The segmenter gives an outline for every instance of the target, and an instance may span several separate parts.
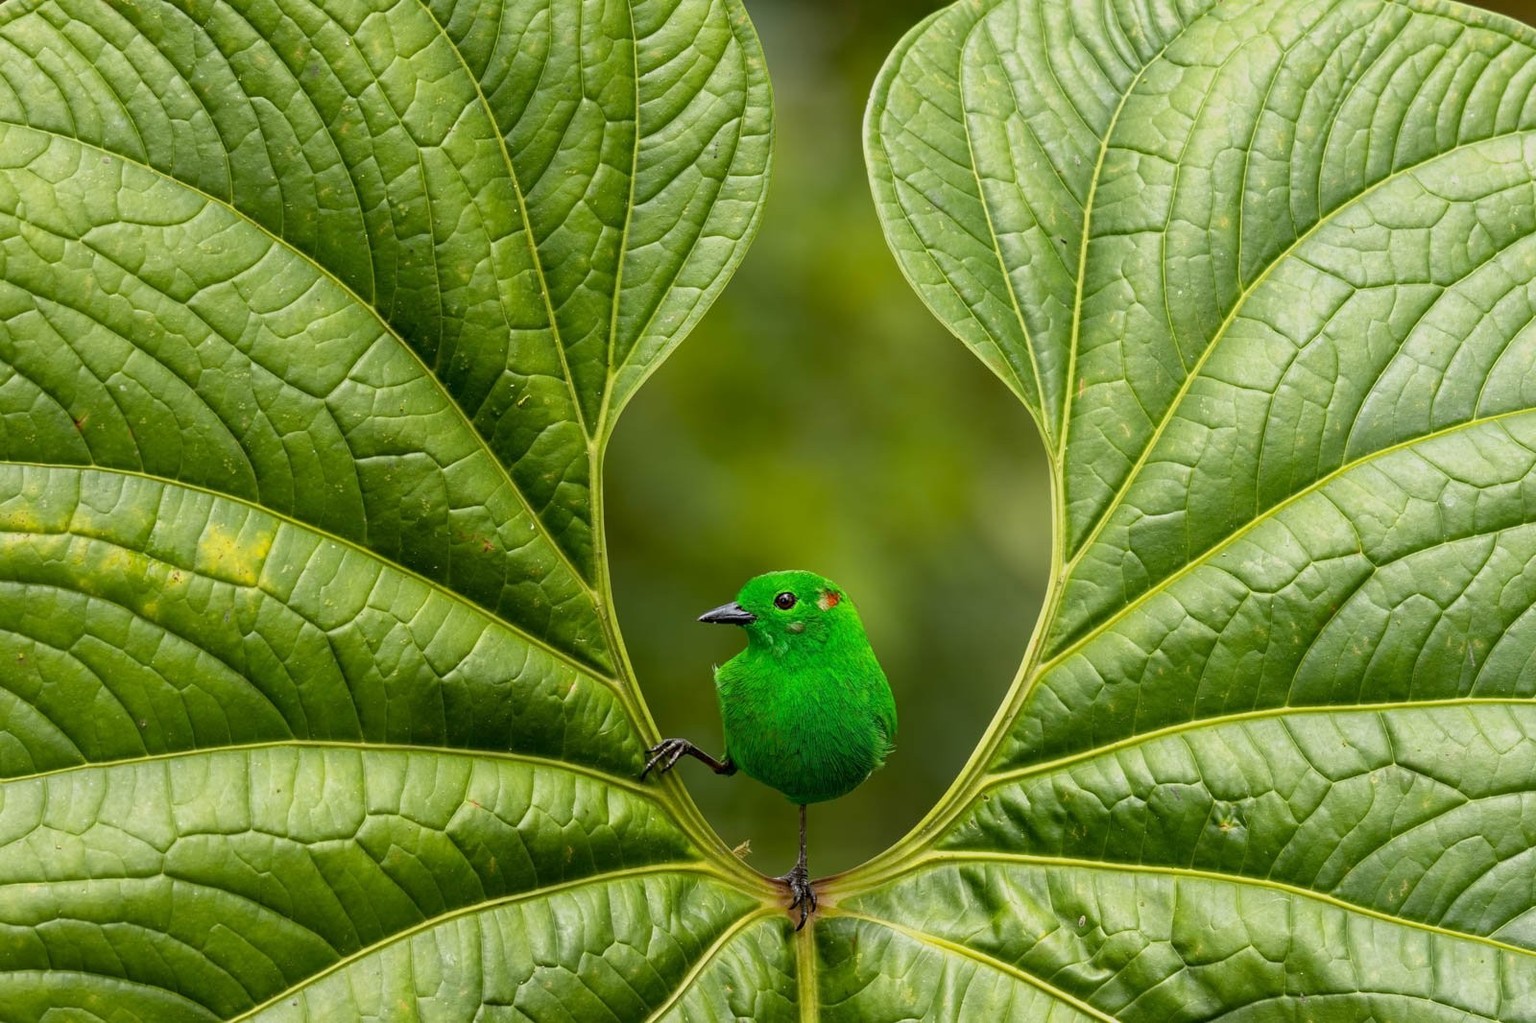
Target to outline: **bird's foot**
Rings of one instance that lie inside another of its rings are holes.
[[[697,752],[692,743],[685,739],[677,738],[668,738],[647,750],[647,761],[639,777],[643,781],[653,768],[660,774],[664,774],[674,766],[683,756]]]
[[[653,768],[660,774],[669,771],[684,755],[693,756],[719,775],[731,775],[737,772],[737,767],[728,755],[721,761],[702,751],[688,740],[670,737],[647,750],[648,759],[639,777],[643,781]]]
[[[815,912],[817,905],[817,899],[805,862],[799,862],[789,873],[772,879],[787,886],[792,897],[789,907],[790,913],[799,908],[800,918],[795,930],[799,931],[804,927],[809,915]]]

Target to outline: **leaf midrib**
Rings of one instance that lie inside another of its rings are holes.
[[[1093,860],[1080,858],[997,851],[967,850],[963,851],[929,851],[917,857],[899,877],[931,866],[970,863],[993,863],[1024,866],[1057,867],[1106,873],[1127,873],[1163,876],[1258,888],[1324,904],[1342,911],[1363,915],[1390,925],[1415,929],[1441,937],[1483,945],[1505,953],[1536,960],[1536,950],[1489,937],[1407,917],[1400,917],[1323,892],[1272,879],[1178,866]]]
[[[1388,184],[1462,150],[1534,134],[1536,129],[1526,128],[1494,133],[1463,142],[1393,170],[1324,214],[1264,267],[1242,292],[1180,388],[1126,479],[1070,560],[1060,563],[1069,535],[1064,506],[1057,504],[1052,588],[1007,699],[950,789],[914,829],[884,853],[844,876],[857,884],[868,868],[883,876],[880,866],[915,849],[929,848],[939,832],[958,816],[978,792],[990,785],[982,771],[1041,679],[1082,647],[1254,528],[1337,477],[1372,460],[1460,430],[1536,411],[1521,409],[1470,419],[1369,452],[1339,467],[1264,511],[1140,594],[1057,653],[1042,661],[1044,635],[1050,629],[1061,607],[1071,575],[1119,507],[1193,383],[1246,302],[1277,266],[1336,216]],[[1207,11],[1185,23],[1139,71],[1124,91],[1103,135],[1084,210],[1083,237],[1080,249],[1059,450],[1052,457],[1053,466],[1065,465],[1073,402],[1084,283],[1094,200],[1109,146],[1124,106],[1148,70],[1193,27],[1211,14]],[[922,22],[890,57],[898,62],[941,12]],[[982,24],[987,12],[979,13],[966,38]],[[911,230],[904,203],[895,202]],[[1057,498],[1063,481],[1056,480],[1052,492]],[[884,140],[876,140],[883,154]]]
[[[981,774],[967,780],[964,795],[954,795],[935,806],[931,823],[925,821],[901,842],[855,869],[828,877],[828,887],[843,897],[850,897],[878,887],[917,868],[912,865],[928,855],[935,855],[933,845],[947,828],[974,806],[976,799],[989,790],[1048,774],[1172,736],[1266,720],[1281,720],[1292,717],[1358,714],[1362,715],[1479,707],[1536,707],[1536,697],[1469,697],[1419,701],[1395,701],[1370,704],[1338,705],[1287,705],[1188,720],[1146,732],[1129,735],[1113,742],[1002,772]]]
[[[725,879],[706,864],[669,862],[619,869],[482,901],[423,919],[417,923],[361,948],[231,1018],[227,1023],[239,1023],[250,1019],[268,1008],[309,988],[382,950],[452,921],[528,901],[556,896],[587,886],[605,885],[634,878],[668,874],[703,874],[724,882]]]
[[[1116,1017],[1108,1015],[1029,972],[964,944],[862,912],[838,908],[830,912],[834,918],[854,919],[890,930],[920,944],[926,945],[977,963],[1029,986],[1088,1017],[1101,1023],[1119,1023]]]
[[[1127,99],[1145,72],[1201,18],[1186,22],[1155,56],[1138,70],[1113,113],[1100,142],[1100,152],[1083,207],[1084,216],[1063,407],[1059,451],[1045,450],[1052,470],[1052,566],[1046,595],[1024,655],[1006,696],[970,757],[942,796],[906,835],[863,865],[837,877],[858,878],[931,843],[939,831],[968,803],[975,785],[1033,688],[1045,639],[1060,608],[1066,580],[1062,558],[1069,538],[1063,500],[1064,488],[1063,470],[1073,393],[1083,285],[1092,208],[1110,138]],[[878,151],[891,173],[891,201],[914,238],[921,244],[921,237],[895,187],[898,180],[876,126],[889,109],[883,105],[898,68],[931,27],[953,8],[944,8],[925,18],[903,38],[888,59],[889,80],[882,75],[876,86],[881,103],[880,119],[871,118],[866,127],[871,152]],[[999,344],[985,329],[948,274],[940,272],[943,281],[1004,360]],[[1000,0],[990,0],[975,18],[958,50],[962,50]],[[925,295],[924,288],[912,276],[903,260],[897,259],[898,268],[917,294]],[[1043,406],[1039,412],[1030,409],[1045,435],[1050,435]],[[880,177],[871,165],[877,202],[879,198]],[[947,319],[934,308],[935,317],[947,324]],[[932,260],[925,248],[923,255]]]
[[[568,361],[543,263],[539,253],[537,239],[528,216],[528,203],[510,153],[502,126],[496,116],[479,78],[470,67],[464,55],[426,0],[416,0],[417,5],[431,21],[439,37],[456,58],[465,77],[471,84],[486,120],[494,135],[511,185],[517,197],[517,212],[527,243],[531,262],[536,274],[553,345],[557,352],[573,410],[586,442],[585,448],[589,466],[593,460],[594,435],[587,425],[584,411]],[[506,311],[506,289],[497,287],[497,296],[505,321],[512,322]],[[577,576],[591,593],[592,588],[583,574],[578,572]],[[636,112],[636,139],[639,137],[639,108]],[[580,32],[578,27],[578,48],[580,44]]]
[[[868,869],[872,876],[885,876],[885,864],[915,849],[929,848],[941,831],[955,821],[979,793],[992,785],[983,769],[993,756],[1031,693],[1049,673],[1144,604],[1165,592],[1166,588],[1201,567],[1235,541],[1293,503],[1298,502],[1347,471],[1373,460],[1461,430],[1524,415],[1536,415],[1536,409],[1518,409],[1464,422],[1369,453],[1322,478],[1268,510],[1143,593],[1066,648],[1032,667],[1029,659],[1039,656],[1034,645],[1043,634],[1044,610],[1031,643],[1031,648],[1013,686],[1013,695],[1000,711],[980,746],[945,795],[911,832],[888,850],[847,875],[857,886]],[[1084,758],[1140,741],[1146,732],[1070,755]],[[1199,727],[1221,719],[1204,718],[1167,727],[1171,730]],[[1295,712],[1303,708],[1273,708],[1276,713]],[[1342,712],[1357,708],[1345,707],[1321,708]],[[1065,587],[1057,589],[1056,604]]]
[[[1364,715],[1488,706],[1536,707],[1536,696],[1484,697],[1463,696],[1421,701],[1403,700],[1361,704],[1334,705],[1326,704],[1302,705],[1283,705],[1242,712],[1195,718],[1149,731],[1130,735],[1110,743],[1006,771],[983,775],[983,781],[970,798],[991,789],[1060,770],[1144,744],[1193,731],[1215,729],[1257,721],[1277,720],[1295,716]]]
[[[769,907],[763,907],[746,913],[726,927],[689,969],[665,1001],[645,1017],[644,1023],[654,1023],[661,1018],[687,994],[691,986],[726,947],[738,938],[748,927],[765,919],[776,910]]]
[[[623,358],[616,363],[611,359],[612,339],[617,337],[618,294],[616,289],[614,325],[610,337],[610,356],[597,425],[597,466],[601,465],[603,446],[627,402],[661,365],[666,353],[650,361],[630,382],[624,393],[614,398],[614,386],[621,372],[631,367],[633,356],[674,293],[668,289],[652,305],[644,321],[635,331],[632,345]],[[732,39],[737,49],[745,82],[743,93],[749,99],[752,93],[751,55],[759,50],[750,21],[743,25],[729,12],[742,10],[736,0],[727,0],[719,5],[726,12]],[[724,122],[710,141],[715,141],[734,126],[743,129],[734,132],[729,144],[730,153],[723,182],[730,180],[729,168],[733,168],[740,153],[750,112],[744,107],[742,112]],[[631,204],[633,200],[635,179],[638,175],[639,153],[644,138],[638,124],[640,74],[638,69],[639,39],[634,39],[637,116],[636,140],[631,182]],[[762,218],[763,203],[755,205],[747,224],[734,244],[742,251],[755,237]],[[677,262],[680,269],[688,266],[706,235],[703,230],[714,214],[714,207],[700,220],[700,231],[692,236],[686,254]],[[686,318],[673,335],[675,345],[693,328]],[[627,246],[633,206],[627,208],[623,244]],[[771,143],[762,176],[766,188],[772,158]],[[770,107],[772,101],[771,84],[764,73],[762,84]],[[710,288],[700,289],[701,298],[695,301],[692,310],[698,310]],[[626,8],[630,13],[633,28],[633,2],[626,2]],[[765,135],[772,139],[771,119]],[[696,321],[701,312],[690,312],[690,317]],[[605,561],[599,565],[599,571],[607,571]]]
[[[1218,349],[1249,300],[1280,266],[1342,213],[1353,208],[1380,190],[1417,171],[1467,150],[1516,138],[1536,135],[1536,129],[1524,128],[1491,134],[1460,143],[1390,172],[1329,210],[1303,231],[1265,266],[1241,292],[1170,401],[1133,465],[1065,566],[1065,575],[1070,577],[1123,504],[1169,425],[1174,421],[1195,381],[1201,379],[1205,365]],[[1063,446],[1062,459],[1067,454]]]
[[[618,337],[619,315],[623,293],[623,279],[626,266],[629,236],[634,217],[636,189],[642,135],[640,121],[641,108],[639,53],[640,42],[636,28],[633,3],[627,0],[622,6],[628,18],[631,63],[632,97],[634,113],[634,139],[630,151],[627,198],[622,226],[618,242],[606,350],[604,390],[600,398],[597,428],[599,439],[605,438],[610,425],[608,411],[616,370],[614,355]],[[578,40],[581,36],[580,27],[584,13],[584,5],[578,5]],[[577,64],[584,81],[585,66]],[[605,567],[599,567],[598,572],[605,572]]]
[[[796,966],[796,1000],[800,1023],[819,1023],[821,1018],[820,991],[820,964],[815,941],[815,928],[818,922],[813,919],[794,933],[791,938]]]
[[[13,130],[23,130],[52,138],[122,161],[175,185],[226,211],[241,223],[263,234],[286,253],[303,262],[367,311],[386,337],[390,338],[421,371],[421,375],[439,394],[452,415],[461,422],[474,443],[496,468],[501,481],[513,494],[553,555],[564,567],[591,602],[596,603],[597,590],[573,562],[568,552],[555,538],[511,473],[467,415],[464,409],[416,351],[372,303],[366,301],[344,281],[323,264],[239,209],[235,205],[169,173],[121,152],[49,129],[13,121],[5,123]],[[335,536],[322,528],[288,517],[293,521],[328,536]],[[491,608],[481,609],[504,624],[511,625]],[[263,505],[252,505],[272,514],[282,514]],[[220,336],[223,343],[238,350],[234,342]],[[150,474],[142,474],[154,479],[185,485]],[[243,500],[219,491],[208,492]],[[393,567],[398,563],[380,557]]]
[[[1071,330],[1068,343],[1068,363],[1064,386],[1063,413],[1058,447],[1054,455],[1054,462],[1065,466],[1068,450],[1073,401],[1077,385],[1077,361],[1081,338],[1082,314],[1088,255],[1092,239],[1091,226],[1096,197],[1110,145],[1125,107],[1149,70],[1166,56],[1170,49],[1210,13],[1206,10],[1184,23],[1159,51],[1145,62],[1125,88],[1101,137],[1099,151],[1090,179],[1089,191],[1083,206],[1083,219],[1074,297],[1071,313]],[[1064,553],[1070,538],[1066,516],[1062,513],[1056,530],[1059,553]],[[1042,621],[1042,627],[1049,628],[1049,622]]]
[[[1097,861],[1076,858],[987,851],[927,852],[909,859],[902,869],[873,883],[848,890],[850,895],[861,894],[923,869],[948,867],[972,863],[992,863],[1013,866],[1055,867],[1104,873],[1131,873],[1255,887],[1322,904],[1345,913],[1362,915],[1388,925],[1413,929],[1453,941],[1465,941],[1528,959],[1536,958],[1536,951],[1500,940],[1387,913],[1306,888],[1268,879],[1225,874],[1192,868]],[[862,920],[903,934],[914,940],[978,962],[1038,989],[1105,1023],[1118,1023],[1118,1018],[1104,1013],[1059,990],[1033,974],[959,942],[860,911],[834,907],[830,915]]]
[[[239,504],[288,526],[368,558],[382,565],[387,570],[405,577],[456,603],[488,623],[513,635],[520,642],[537,649],[583,677],[591,679],[617,692],[626,689],[619,678],[606,674],[517,625],[442,583],[418,572],[406,565],[396,562],[357,542],[330,532],[318,526],[245,498],[184,481],[169,479],[144,471],[93,464],[83,465],[60,463],[5,461],[0,466],[79,474],[94,473],[131,477],[165,487],[179,488],[206,495],[218,501]],[[66,530],[68,534],[86,536],[119,546],[116,542],[95,535]],[[262,588],[262,593],[274,599],[282,598]]]
[[[1341,465],[1282,499],[1215,542],[1175,570],[1122,605],[1097,624],[1041,663],[1036,670],[1036,676],[1042,678],[1151,600],[1168,592],[1176,583],[1200,568],[1251,532],[1272,521],[1286,509],[1323,490],[1328,485],[1373,462],[1461,432],[1491,425],[1525,416],[1536,416],[1536,408],[1527,407],[1471,418],[1370,451]]]
[[[961,59],[956,76],[960,87],[961,125],[967,148],[968,161],[987,228],[990,245],[1009,297],[1010,306],[1018,326],[1035,383],[1035,400],[1042,406],[1039,418],[1048,451],[1055,447],[1052,426],[1047,410],[1047,390],[1035,352],[1032,334],[1028,326],[999,240],[975,151],[971,118],[964,106],[964,85],[967,69],[963,52],[985,25],[985,18],[974,21],[961,46]],[[1012,360],[1004,356],[1003,361],[1021,391],[1025,385]],[[1019,119],[1034,138],[1034,128],[1021,114]],[[1040,222],[1026,198],[1022,201],[1036,223]],[[1064,259],[1051,247],[1050,252],[1066,269]],[[996,53],[996,45],[988,33],[982,32],[988,42]],[[1017,98],[1010,87],[1009,92],[1017,113]],[[1055,165],[1048,160],[1047,164],[1055,171]]]
[[[422,743],[378,742],[365,739],[305,739],[294,737],[175,750],[135,756],[95,760],[30,773],[0,777],[0,785],[42,781],[84,771],[123,768],[204,757],[288,749],[299,749],[367,754],[422,754],[474,761],[487,760],[582,775],[605,785],[623,789],[653,804],[667,809],[660,790],[623,775],[611,773],[589,764],[556,759],[541,755],[511,750],[446,746]]]

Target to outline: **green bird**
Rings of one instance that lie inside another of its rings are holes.
[[[787,886],[792,896],[790,910],[800,909],[799,931],[817,904],[807,867],[806,805],[836,798],[854,789],[882,764],[892,750],[898,722],[893,697],[853,602],[831,581],[808,571],[777,571],[755,577],[744,585],[735,601],[704,613],[698,621],[742,626],[747,634],[747,648],[714,671],[725,740],[725,755],[718,760],[682,738],[666,739],[649,750],[642,780],[653,768],[665,773],[684,755],[694,756],[722,776],[741,771],[782,793],[800,808],[799,856],[792,871],[775,879]]]

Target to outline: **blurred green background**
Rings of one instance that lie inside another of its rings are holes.
[[[1049,495],[1036,431],[1025,410],[983,366],[927,312],[904,280],[884,242],[864,174],[860,124],[872,81],[890,47],[934,4],[748,0],[775,88],[777,138],[771,187],[761,231],[737,274],[700,325],[640,392],[623,416],[606,462],[608,523],[619,619],[642,686],[662,734],[687,736],[717,754],[722,742],[710,669],[745,645],[740,630],[695,623],[697,614],[731,599],[747,577],[774,568],[808,568],[834,578],[855,599],[896,694],[900,722],[896,752],[883,770],[849,797],[811,809],[811,865],[817,875],[854,866],[904,835],[944,792],[983,732],[1021,661],[1048,573]],[[754,867],[774,875],[793,865],[796,813],[783,796],[742,775],[719,779],[691,760],[678,768],[711,821],[730,846],[750,839]]]
[[[850,796],[811,809],[811,867],[817,876],[854,866],[904,835],[945,791],[978,741],[1017,671],[1042,597],[1049,566],[1049,497],[1045,463],[1035,428],[1021,404],[918,302],[885,245],[865,180],[860,127],[870,87],[886,54],[907,29],[939,5],[909,0],[745,0],[762,40],[775,90],[777,139],[771,188],[761,232],[735,277],[702,323],[634,399],[618,429],[607,460],[608,527],[620,622],[647,700],[663,734],[685,736],[717,754],[722,744],[710,670],[744,645],[738,630],[694,623],[697,614],[733,598],[742,581],[763,570],[809,568],[835,578],[855,598],[895,692],[901,721],[896,751],[886,767]],[[751,843],[750,864],[771,875],[791,867],[796,837],[794,808],[782,797],[743,775],[721,779],[689,760],[678,770],[727,844]],[[1485,5],[1536,22],[1536,3],[1507,2]]]

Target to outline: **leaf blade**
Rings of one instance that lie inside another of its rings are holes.
[[[934,936],[1019,973],[1049,979],[1102,1015],[1064,1015],[1060,1018],[1110,1018],[1127,1021],[1194,1020],[1224,1014],[1251,1019],[1274,1018],[1305,999],[1334,1005],[1339,1018],[1365,1020],[1374,1009],[1432,1019],[1527,1019],[1533,975],[1529,951],[1504,949],[1491,953],[1484,943],[1418,929],[1330,905],[1310,893],[1282,896],[1262,885],[1248,891],[1225,878],[1178,876],[1176,871],[1139,871],[1088,861],[1064,863],[1046,861],[1010,868],[1001,864],[935,869],[858,903],[875,919],[907,920],[912,931]],[[986,905],[1005,893],[1024,925],[994,929],[987,919]],[[971,1011],[1011,1011],[1013,991],[992,989],[968,1007]],[[918,885],[945,897],[945,915],[913,913]],[[916,1012],[912,1002],[857,1007],[886,1018]],[[952,1019],[953,1005],[939,1004],[924,1015]],[[927,984],[951,983],[929,967],[922,980]]]
[[[720,849],[677,784],[636,781],[651,728],[618,639],[601,547],[597,465],[621,404],[698,319],[738,263],[758,224],[771,144],[771,96],[755,34],[737,2],[451,4],[386,0],[361,5],[24,0],[0,15],[0,639],[11,672],[0,673],[0,867],[27,896],[7,903],[0,966],[20,1012],[142,1013],[188,1019],[397,1011],[394,994],[449,1013],[482,1010],[532,976],[625,1014],[709,1008],[716,997],[782,1016],[790,977],[768,885]],[[585,941],[481,959],[471,936],[505,942],[532,926],[536,905],[591,917]],[[438,943],[453,954],[438,997],[393,986]],[[507,49],[530,24],[549,43],[549,78]],[[549,106],[568,102],[575,128],[549,142],[531,130]],[[558,184],[586,173],[579,197],[599,214],[579,223]],[[585,148],[597,136],[631,141],[629,163]],[[549,26],[573,15],[584,27],[574,50]],[[599,89],[561,95],[571,70]],[[637,966],[652,972],[633,988],[618,978]]]
[[[1453,4],[1362,3],[1166,8],[1147,3],[1113,8],[1124,30],[1096,35],[1133,70],[1083,103],[1115,110],[1087,186],[1073,328],[1004,340],[1016,349],[1052,343],[1071,370],[1059,434],[1058,481],[1058,574],[1034,644],[994,727],[951,792],[915,835],[838,886],[851,915],[886,921],[931,949],[904,953],[911,970],[952,998],[916,1000],[825,948],[826,977],[855,986],[855,1013],[951,1019],[976,984],[967,1012],[1007,1013],[1061,978],[1088,1009],[1116,1019],[1286,1018],[1310,998],[1327,1017],[1502,1018],[1519,1012],[1533,973],[1522,885],[1496,887],[1533,844],[1515,822],[1528,795],[1524,643],[1531,537],[1521,494],[1527,474],[1524,303],[1532,163],[1525,154],[1533,37],[1527,28]],[[893,250],[920,292],[946,288],[963,303],[929,306],[989,363],[982,297],[966,296],[973,232],[933,229],[917,258],[903,218],[959,202],[1006,223],[1071,179],[1013,138],[969,159],[977,180],[1000,178],[993,194],[933,178],[900,191],[922,145],[941,151],[971,112],[989,108],[1022,132],[1029,108],[997,105],[1012,89],[1060,100],[1051,72],[1075,66],[1071,40],[1051,34],[1068,5],[1001,0],[950,7],[905,39],[883,71],[867,118],[870,173]],[[1103,877],[1129,873],[1113,910],[1164,907],[1112,931],[1147,958],[1054,960],[1038,951],[1104,910]],[[1269,980],[1234,963],[1269,941],[1333,941],[1362,941],[1341,957],[1372,966],[1355,977],[1262,951],[1252,965],[1282,965]],[[949,120],[915,117],[901,83],[935,73],[915,52],[948,54]],[[1207,961],[1210,937],[1267,911],[1241,894],[1245,885],[1273,885],[1287,912]],[[1050,310],[1044,245],[1011,258],[1001,244],[991,253]],[[1035,34],[984,58],[955,41],[1028,24]],[[1492,971],[1446,966],[1430,987],[1409,979],[1412,963],[1472,963],[1477,944],[1495,949]],[[1248,340],[1291,336],[1293,359]],[[971,965],[933,958],[949,942]],[[938,904],[970,906],[968,920],[935,909]],[[1030,1011],[1075,1011],[1066,997]]]
[[[168,759],[70,770],[8,784],[4,828],[13,855],[6,879],[24,892],[9,904],[10,924],[31,927],[36,942],[13,966],[36,969],[78,956],[83,978],[116,976],[147,986],[174,986],[224,1019],[277,995],[376,945],[385,946],[438,921],[613,875],[697,868],[689,843],[650,798],[548,765],[319,744],[184,753]],[[547,812],[563,805],[575,808],[569,821]],[[29,867],[17,845],[39,850]]]

